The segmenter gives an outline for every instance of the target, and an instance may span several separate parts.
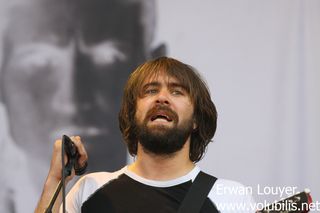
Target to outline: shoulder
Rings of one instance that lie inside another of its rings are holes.
[[[83,198],[86,198],[93,193],[98,189],[112,180],[117,178],[119,175],[124,173],[124,169],[122,169],[115,172],[97,172],[88,174],[80,178],[78,182],[75,185],[70,192],[75,191],[79,191]]]
[[[238,182],[230,180],[224,179],[217,179],[208,196],[211,200],[221,212],[231,212],[236,210],[238,212],[255,212],[254,204],[254,200],[252,195],[253,193],[252,187],[244,185]]]
[[[90,173],[84,176],[79,179],[78,184],[85,186],[95,186],[100,187],[105,184],[112,180],[117,178],[119,175],[124,173],[124,169],[122,169],[115,172],[100,172]]]
[[[96,191],[104,185],[115,179],[120,175],[124,173],[125,169],[126,168],[122,168],[122,169],[115,172],[98,172],[92,173],[85,175],[78,180],[76,184],[72,187],[66,198],[68,212],[80,212],[80,209],[83,203]]]

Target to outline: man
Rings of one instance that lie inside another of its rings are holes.
[[[146,59],[152,57],[153,53],[150,47],[153,35],[154,15],[154,1],[130,0],[29,0],[19,2],[13,1],[9,14],[8,21],[3,40],[4,50],[0,76],[0,84],[1,102],[5,105],[6,119],[8,123],[8,136],[1,143],[8,148],[1,150],[14,156],[1,161],[1,168],[5,167],[7,178],[2,185],[9,188],[6,194],[10,204],[10,210],[0,208],[0,212],[31,212],[35,207],[48,166],[52,145],[47,144],[64,134],[81,135],[88,143],[84,144],[91,157],[89,161],[90,171],[113,170],[126,164],[127,156],[124,145],[118,142],[121,138],[116,119],[117,112],[120,105],[121,90],[131,70]],[[12,167],[7,162],[18,161],[18,166]]]
[[[102,172],[89,174],[80,179],[68,194],[66,204],[68,213],[78,212],[176,212],[183,199],[200,169],[195,163],[202,158],[208,144],[214,135],[216,128],[217,113],[206,85],[195,70],[190,66],[171,58],[162,57],[140,65],[131,75],[125,87],[119,118],[121,132],[131,155],[135,156],[135,162],[113,173]],[[250,194],[239,194],[226,190],[222,194],[218,188],[235,189],[243,186],[235,182],[219,179],[212,188],[200,212],[214,212],[218,210],[222,212],[228,212],[221,205],[226,203],[235,205],[239,204],[249,208],[252,203],[252,198]],[[43,212],[61,176],[61,141],[57,140],[55,146],[50,171],[36,212]],[[78,149],[80,156],[78,163],[83,166],[87,158],[86,152],[81,142],[81,138],[77,136],[73,140]],[[254,212],[247,209],[243,212]],[[236,209],[236,212],[241,212],[241,209]],[[57,211],[59,203],[54,209]]]

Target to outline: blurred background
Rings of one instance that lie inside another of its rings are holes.
[[[231,179],[253,188],[255,200],[271,202],[280,199],[279,195],[257,195],[258,187],[297,187],[297,192],[309,187],[315,201],[320,201],[320,154],[320,110],[320,1],[287,0],[279,1],[230,0],[226,1],[204,0],[200,2],[177,0],[108,0],[13,0],[9,2],[0,0],[0,29],[1,33],[0,48],[0,124],[0,168],[2,172],[0,179],[0,212],[32,212],[39,197],[50,163],[52,144],[63,134],[80,134],[85,141],[90,157],[89,165],[90,171],[113,171],[124,166],[129,159],[118,129],[117,116],[124,84],[130,72],[139,64],[148,59],[163,55],[176,58],[195,67],[205,78],[211,90],[212,98],[218,109],[218,127],[217,132],[204,158],[199,164],[204,170],[220,178]]]

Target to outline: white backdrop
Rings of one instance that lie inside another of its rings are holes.
[[[270,186],[297,186],[299,191],[310,187],[314,201],[320,201],[320,154],[320,130],[320,19],[320,1],[285,0],[259,1],[252,0],[236,1],[203,0],[199,1],[169,0],[159,0],[158,5],[158,33],[157,42],[163,42],[167,43],[169,50],[168,54],[194,66],[204,75],[208,83],[219,114],[217,133],[204,159],[200,164],[205,170],[219,177],[237,180],[257,190],[258,183],[261,187]],[[273,196],[255,195],[256,201],[279,199],[279,194]]]
[[[270,0],[266,1],[246,0],[203,0],[199,1],[173,0],[157,0],[157,30],[154,45],[164,42],[168,48],[168,55],[179,59],[197,68],[206,78],[219,113],[217,133],[204,159],[199,164],[204,170],[220,178],[225,178],[238,181],[257,190],[258,183],[261,187],[291,186],[299,189],[310,188],[315,202],[320,200],[320,154],[320,128],[320,0]],[[5,144],[3,135],[5,128],[0,105],[0,150],[6,153],[14,144]],[[7,156],[10,162],[3,161],[5,155],[0,155],[0,167],[6,165],[4,173],[11,177],[10,169],[19,170],[14,166],[9,166],[12,158]],[[278,194],[271,196],[254,194],[255,199],[261,202],[265,199],[272,201],[279,198]],[[2,17],[6,10],[6,1],[1,0],[0,13]],[[6,199],[6,193],[0,189],[0,198]],[[5,19],[0,19],[0,33],[3,27]],[[0,65],[2,58],[2,44],[0,40]],[[20,183],[17,177],[10,181]],[[14,155],[23,158],[19,152]],[[20,173],[25,174],[24,170],[24,166]],[[21,191],[25,188],[17,186]],[[4,182],[1,175],[0,182]],[[24,2],[19,0],[13,2]]]

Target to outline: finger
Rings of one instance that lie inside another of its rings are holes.
[[[59,139],[55,141],[53,149],[53,160],[57,159],[57,160],[61,161],[61,157],[62,145],[62,141],[63,140]],[[65,162],[67,159],[67,157],[65,153],[64,156]]]
[[[74,175],[75,177],[75,172],[74,168],[73,168],[70,175],[66,177],[66,181],[68,182],[73,179]]]
[[[56,140],[53,146],[54,146],[54,151],[60,151],[61,149],[62,141],[63,140],[59,139],[57,140]]]
[[[76,136],[72,137],[72,140],[77,148],[77,149],[79,156],[78,163],[80,167],[84,166],[86,161],[87,161],[88,157],[87,153],[83,144],[81,140],[80,136]]]

